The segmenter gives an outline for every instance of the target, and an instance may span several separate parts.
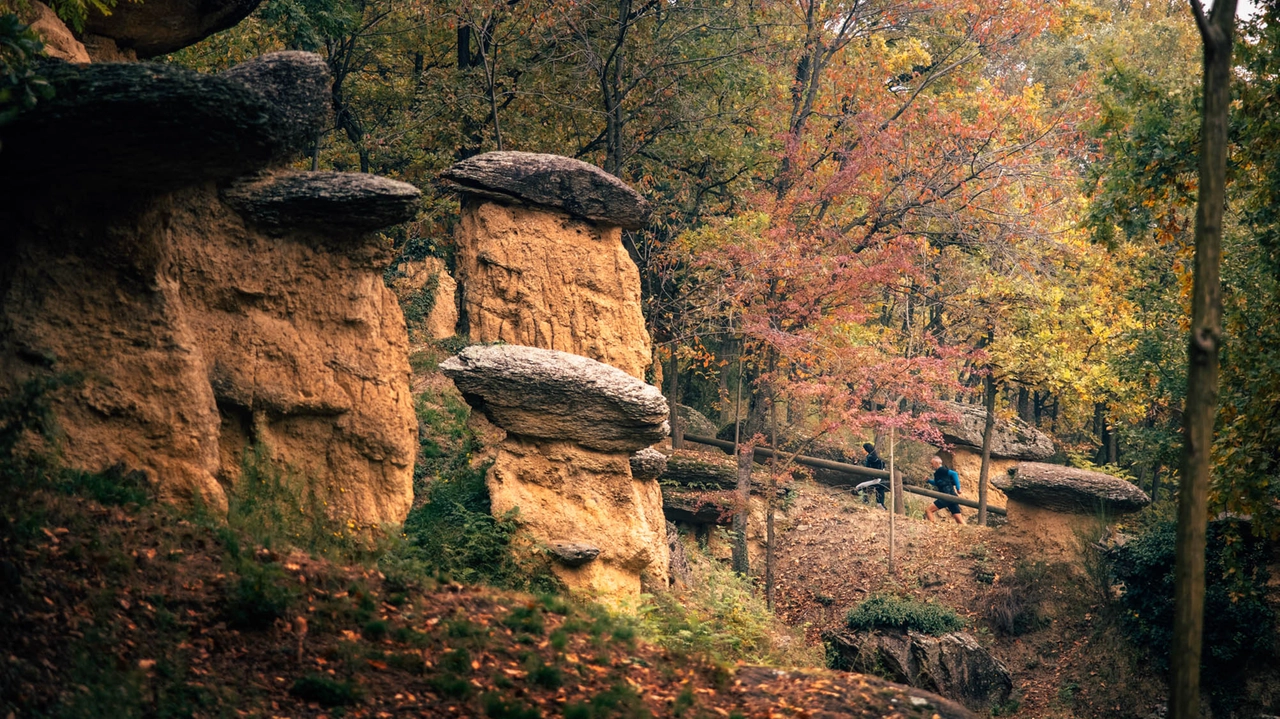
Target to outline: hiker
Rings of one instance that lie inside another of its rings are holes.
[[[867,454],[862,465],[870,469],[885,470],[885,464],[883,460],[878,454],[873,443],[863,443],[863,447]],[[877,497],[877,506],[881,509],[887,509],[884,503],[885,491],[885,486],[882,482],[873,486]],[[864,492],[863,499],[865,504],[869,503],[869,495]]]
[[[931,459],[931,464],[934,469],[934,477],[928,483],[934,486],[937,491],[947,494],[958,496],[961,489],[959,475],[953,470],[944,466],[943,461],[940,456],[935,455]],[[964,524],[960,504],[938,499],[926,508],[926,518],[930,521],[936,521],[935,516],[939,510],[945,510],[949,512],[957,524]]]

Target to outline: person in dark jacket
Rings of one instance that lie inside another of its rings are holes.
[[[885,470],[885,464],[882,458],[878,455],[874,443],[864,443],[863,447],[867,454],[864,460],[863,465],[868,468],[881,470]],[[887,509],[884,503],[885,489],[884,483],[875,485],[874,489],[876,494],[878,507],[882,509]],[[869,503],[869,496],[864,493],[864,503]]]
[[[936,455],[930,459],[934,470],[933,478],[928,483],[934,487],[937,492],[958,496],[961,489],[959,475],[952,469],[945,467],[942,459]],[[964,524],[960,504],[938,499],[926,508],[926,518],[930,521],[936,521],[935,515],[940,510],[947,510],[958,524]]]

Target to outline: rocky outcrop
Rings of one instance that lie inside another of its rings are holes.
[[[667,435],[667,407],[665,397],[655,388],[615,368],[578,355],[517,345],[473,346],[440,364],[440,369],[453,380],[469,403],[496,425],[510,433],[526,437],[570,441],[595,450],[632,452],[657,442]]]
[[[1034,460],[1048,459],[1055,453],[1053,442],[1047,435],[1017,418],[1000,419],[995,423],[990,456],[1003,459]],[[940,423],[939,428],[945,441],[959,448],[981,452],[986,419],[985,406],[948,403],[947,410],[957,416],[957,420]]]
[[[90,10],[85,25],[86,34],[110,39],[118,48],[132,52],[139,58],[145,59],[163,55],[193,44],[210,35],[233,26],[245,18],[257,7],[261,0],[146,0],[146,2],[120,2],[113,7],[109,15]]]
[[[641,228],[647,223],[650,210],[648,202],[619,179],[585,162],[557,155],[507,151],[497,151],[482,154],[457,163],[443,173],[442,177],[458,186],[465,193],[494,199],[507,204],[515,203],[559,209],[571,216],[587,220],[597,224],[633,229]]]
[[[599,548],[585,543],[569,542],[555,542],[550,545],[548,551],[556,560],[567,567],[576,568],[596,558],[600,552]]]
[[[37,0],[30,0],[28,7],[19,11],[20,19],[39,35],[44,44],[44,52],[47,56],[75,63],[90,63],[90,57],[84,45],[79,41],[51,8]]]
[[[604,200],[618,197],[638,208],[644,201],[620,181],[584,163],[559,157],[549,170],[540,154],[532,164],[511,161],[512,156],[525,157],[526,153],[489,153],[461,162],[445,173],[462,192],[462,212],[456,232],[456,277],[462,290],[461,321],[473,342],[503,342],[565,351],[598,360],[642,379],[650,363],[650,340],[642,317],[639,272],[622,244],[620,223],[639,219],[636,209],[623,216],[604,209]]]
[[[553,569],[572,590],[619,603],[636,599],[644,585],[666,587],[669,557],[661,490],[654,479],[638,479],[632,475],[632,454],[665,434],[667,406],[659,391],[617,369],[584,357],[529,346],[471,346],[439,366],[453,380],[470,405],[507,433],[486,478],[494,514],[499,516],[516,509],[519,522],[535,542],[552,548],[569,543],[598,548],[596,557],[574,564],[561,558]]]
[[[285,232],[301,228],[340,234],[345,233],[360,235],[401,222],[414,215],[421,193],[412,185],[369,174],[334,172],[280,172],[236,182],[223,191],[224,200],[247,219],[274,232]]]
[[[58,93],[0,131],[0,184],[11,201],[0,204],[0,224],[7,228],[0,246],[0,393],[42,374],[79,373],[84,381],[55,402],[68,464],[91,471],[119,465],[142,471],[166,498],[201,496],[212,507],[224,506],[249,448],[287,467],[340,516],[365,525],[402,521],[409,508],[416,425],[408,386],[407,339],[398,305],[380,279],[392,248],[367,232],[376,222],[346,223],[351,215],[391,225],[412,215],[412,188],[397,186],[399,210],[388,211],[376,195],[335,197],[316,188],[362,186],[367,176],[302,176],[281,168],[314,128],[325,122],[329,104],[315,100],[328,83],[326,65],[315,56],[283,52],[214,77],[164,65],[52,65],[41,69]],[[310,222],[271,224],[254,208],[280,208],[278,187],[295,187],[295,197],[308,194]],[[254,198],[254,187],[269,188],[264,198]]]
[[[993,478],[993,483],[1012,500],[1024,504],[1065,513],[1092,514],[1102,510],[1112,513],[1125,513],[1138,511],[1151,502],[1149,496],[1135,485],[1123,479],[1102,473],[1063,466],[1032,462],[1022,462],[1006,473]]]
[[[978,643],[973,636],[963,633],[952,633],[937,637],[914,633],[903,634],[895,632],[837,632],[823,635],[834,666],[850,671],[874,674],[892,681],[927,690],[959,702],[976,711],[985,711],[1008,701],[1013,689],[1012,678],[1007,668]]]
[[[737,485],[738,468],[736,458],[722,453],[711,454],[682,449],[683,450],[667,450],[667,458],[666,469],[660,478],[663,483],[703,489],[734,489]],[[766,475],[761,472],[752,470],[756,478],[755,487],[763,486]]]
[[[411,333],[424,334],[427,338],[438,340],[453,337],[457,333],[458,315],[456,299],[457,285],[439,258],[427,257],[422,260],[400,262],[392,275],[390,285],[399,300]]]

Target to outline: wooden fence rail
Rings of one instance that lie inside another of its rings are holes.
[[[795,463],[810,467],[830,470],[863,477],[887,479],[891,476],[887,470],[880,470],[824,459],[799,455],[794,458]],[[902,489],[907,492],[945,501],[976,509],[979,502],[970,499],[913,486],[902,484]],[[685,434],[683,440],[719,448],[731,454],[734,450],[734,442],[698,435]],[[755,456],[768,458],[776,455],[775,451],[769,447],[758,446],[754,448]],[[1005,508],[989,504],[987,510],[992,514],[1007,515]],[[778,455],[783,458],[789,457],[789,452]]]

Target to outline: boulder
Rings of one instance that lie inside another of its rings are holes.
[[[594,560],[600,553],[600,549],[592,545],[580,542],[568,542],[560,541],[551,543],[548,548],[549,553],[561,564],[567,567],[575,568]]]
[[[146,0],[146,2],[119,2],[108,15],[95,11],[89,12],[85,24],[86,33],[112,39],[118,47],[134,51],[137,56],[144,59],[166,54],[193,44],[210,35],[233,26],[245,18],[257,7],[261,0]]]
[[[222,192],[226,202],[251,221],[274,230],[292,230],[300,227],[317,232],[350,235],[359,235],[406,221],[415,215],[421,194],[417,188],[409,184],[365,173],[284,171],[236,182]]]
[[[1005,419],[1001,418],[995,424],[991,447],[991,456],[1004,459],[1035,460],[1047,459],[1055,453],[1053,442],[1047,435],[1018,418]],[[986,419],[985,406],[948,403],[947,410],[958,417],[955,421],[941,422],[938,427],[945,441],[958,447],[981,451]]]
[[[1137,511],[1151,502],[1149,496],[1135,485],[1123,479],[1102,473],[1057,465],[1023,461],[1004,474],[993,477],[992,482],[1012,500],[1029,505],[1061,512],[1089,514],[1104,509],[1112,512],[1125,513]]]
[[[176,189],[197,182],[230,180],[280,161],[300,146],[299,126],[313,127],[326,116],[318,114],[311,93],[283,87],[328,85],[327,68],[316,56],[306,53],[282,53],[266,71],[251,73],[254,85],[233,70],[220,76],[206,75],[172,65],[144,64],[101,64],[77,65],[51,61],[38,68],[57,93],[0,130],[0,182],[16,190],[85,194],[115,198]],[[295,108],[283,100],[299,100]]]
[[[685,434],[697,435],[712,438],[716,438],[717,427],[704,415],[694,408],[683,405],[677,405],[678,417],[682,423],[683,430]]]
[[[558,563],[552,568],[570,590],[609,600],[631,600],[639,595],[643,581],[665,588],[669,562],[667,535],[660,490],[657,483],[632,481],[627,454],[588,449],[570,442],[533,440],[509,436],[502,442],[486,478],[495,517],[517,509],[517,520],[533,540],[550,546],[566,537],[599,549],[596,559],[577,566]]]
[[[935,638],[921,633],[875,632],[830,632],[823,636],[834,666],[850,671],[874,674],[892,681],[927,690],[959,702],[976,711],[985,711],[1008,701],[1013,689],[1012,677],[1007,668],[978,643],[974,637],[965,633],[951,633]]]
[[[629,460],[633,479],[641,481],[655,480],[666,471],[668,463],[668,457],[658,450],[651,448],[645,448],[631,455]]]
[[[456,277],[462,289],[462,331],[477,343],[504,342],[564,351],[589,357],[643,379],[650,366],[650,340],[642,312],[639,271],[622,243],[620,228],[598,225],[544,208],[512,206],[470,198],[463,201],[461,217],[456,229]]]
[[[512,435],[530,438],[572,441],[587,448],[602,451],[631,452],[653,444],[667,434],[667,401],[655,388],[615,368],[588,358],[557,351],[514,345],[473,346],[440,364],[440,370],[452,379],[471,406],[483,412],[489,420]]]
[[[508,151],[486,153],[458,162],[441,174],[443,178],[455,184],[461,192],[509,203],[533,204],[562,210],[569,215],[596,223],[637,230],[647,223],[650,211],[648,202],[622,181],[594,166],[578,160],[557,155]]]

